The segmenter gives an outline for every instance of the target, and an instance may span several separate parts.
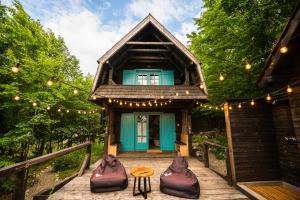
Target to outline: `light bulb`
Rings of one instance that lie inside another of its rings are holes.
[[[186,95],[189,95],[189,91],[187,90],[185,91]]]
[[[254,106],[255,104],[255,102],[252,98],[250,105],[251,103],[251,106]]]
[[[96,100],[97,98],[94,94],[92,98],[94,100]]]
[[[241,108],[242,106],[240,102],[238,105],[238,108]]]
[[[179,96],[178,92],[177,94],[176,92],[176,96]]]
[[[35,102],[33,102],[32,106],[33,104],[33,107],[37,106],[37,103]]]
[[[78,90],[76,89],[75,88],[73,92],[75,96],[76,95],[78,94]]]
[[[14,100],[19,101],[20,100],[20,96],[18,95],[17,94],[14,98]]]
[[[269,93],[266,98],[267,101],[271,101],[272,98]]]
[[[222,81],[225,79],[223,75],[221,74],[220,73],[219,80]]]
[[[288,85],[287,89],[287,93],[292,93],[293,91],[293,89]]]
[[[121,106],[124,104],[120,101],[119,105],[120,103],[120,107]]]
[[[200,87],[201,90],[202,88],[203,90],[204,86],[201,82]]]
[[[154,103],[157,103],[157,100],[154,100]]]
[[[162,99],[165,97],[163,96],[159,97]]]
[[[232,110],[232,106],[229,106],[229,110]]]
[[[15,73],[19,72],[19,68],[15,66],[13,66],[11,70],[12,70],[13,73]]]
[[[48,80],[47,84],[48,86],[52,86],[53,85],[53,81],[51,79],[49,80]]]
[[[78,114],[81,114],[81,111],[78,111]]]
[[[66,110],[67,113],[69,113],[69,110]]]
[[[132,103],[129,103],[130,108],[132,105]]]
[[[251,65],[250,63],[246,63],[245,65],[245,69],[248,70],[250,70],[252,66]]]
[[[110,103],[113,101],[110,99],[107,101]]]
[[[283,55],[284,54],[288,52],[288,48],[286,46],[282,46],[280,49],[280,51]]]
[[[61,109],[56,110],[59,112],[61,112]]]

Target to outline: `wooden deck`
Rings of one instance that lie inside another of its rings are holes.
[[[129,183],[128,188],[122,191],[96,194],[90,192],[90,188],[89,183],[92,169],[90,169],[81,177],[77,177],[70,182],[58,191],[49,197],[50,200],[96,200],[101,199],[110,200],[123,199],[127,200],[134,199],[144,199],[140,196],[132,197],[133,183],[133,178],[129,174]],[[247,197],[234,188],[229,186],[225,180],[209,169],[204,167],[203,163],[194,158],[189,158],[189,168],[196,174],[198,179],[200,182],[200,200],[215,200],[226,199],[237,200],[248,199]],[[143,165],[152,167],[155,172],[151,179],[152,192],[148,195],[148,199],[158,200],[175,199],[181,199],[179,198],[163,194],[159,190],[159,179],[160,175],[171,163],[173,159],[173,154],[154,154],[136,153],[134,154],[122,154],[118,157],[125,167],[127,172],[127,174],[132,167]],[[99,164],[99,162],[97,162],[92,168],[93,168]]]

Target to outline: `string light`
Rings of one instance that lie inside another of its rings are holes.
[[[96,100],[97,98],[94,94],[92,97],[93,100]]]
[[[223,75],[221,73],[219,76],[219,80],[222,81],[225,79]]]
[[[155,105],[157,102],[157,100],[154,100]]]
[[[186,95],[189,95],[189,91],[187,90],[185,91]]]
[[[230,104],[229,109],[230,110],[232,110],[232,106]]]
[[[267,102],[268,101],[271,101],[272,98],[269,93],[266,97]]]
[[[107,101],[110,103],[112,103],[112,100],[110,99]]]
[[[59,112],[61,112],[61,109],[56,110]]]
[[[176,92],[176,94],[174,95],[178,96],[180,95]]]
[[[119,104],[120,104],[121,107],[123,104],[121,100]]]
[[[14,100],[19,101],[20,100],[20,96],[18,95],[17,94],[14,98]]]
[[[240,102],[238,105],[238,108],[242,108],[242,106]]]
[[[251,65],[250,63],[246,63],[245,65],[245,69],[248,70],[250,70],[252,66]]]
[[[13,69],[11,69],[13,73],[18,73],[19,72],[19,68],[21,64],[20,63],[16,63],[12,68]]]
[[[48,87],[49,86],[52,86],[53,84],[53,82],[50,78],[47,82]]]
[[[129,103],[130,108],[132,105],[132,103]]]
[[[76,89],[75,88],[73,92],[75,96],[76,95],[78,94],[78,90]]]
[[[286,88],[287,92],[288,93],[292,93],[293,91],[293,90],[288,84],[287,90]]]
[[[67,113],[69,113],[69,110],[66,110]]]
[[[255,103],[254,99],[252,99],[250,104],[252,105],[250,106],[254,106],[255,104]]]
[[[47,110],[50,110],[52,108],[49,106],[47,106]]]
[[[34,106],[32,107],[34,107],[38,106],[37,105],[36,101],[35,103],[34,101],[32,105]]]
[[[204,86],[201,82],[200,87],[200,89],[204,89]]]
[[[81,111],[78,111],[78,114],[81,114]]]
[[[288,52],[288,48],[286,46],[282,46],[280,49],[280,51],[283,55],[284,54]]]
[[[159,97],[162,99],[165,97],[163,96]]]

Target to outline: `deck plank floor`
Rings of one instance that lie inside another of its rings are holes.
[[[144,199],[140,196],[132,197],[133,183],[133,179],[131,175],[128,175],[129,179],[128,188],[122,191],[103,193],[91,193],[89,183],[92,170],[100,163],[98,162],[81,177],[77,177],[63,187],[48,198],[51,200],[84,200],[113,200],[122,199],[126,200],[137,199]],[[234,188],[229,186],[225,180],[209,169],[204,167],[203,163],[194,158],[189,158],[189,167],[196,175],[200,183],[200,199],[207,200],[223,200],[227,199],[236,200],[248,199],[247,197]],[[163,194],[159,190],[159,178],[161,173],[169,166],[173,159],[173,155],[169,154],[148,155],[142,154],[121,154],[119,158],[128,173],[130,169],[136,166],[148,166],[153,168],[155,172],[151,179],[152,192],[148,195],[148,199],[158,200],[181,199],[179,198]]]

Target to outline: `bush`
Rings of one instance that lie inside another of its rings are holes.
[[[82,150],[76,151],[59,158],[55,159],[54,164],[53,162],[53,167],[54,171],[63,171],[71,169],[77,169],[80,165],[83,160],[84,156],[85,153],[83,149]]]

